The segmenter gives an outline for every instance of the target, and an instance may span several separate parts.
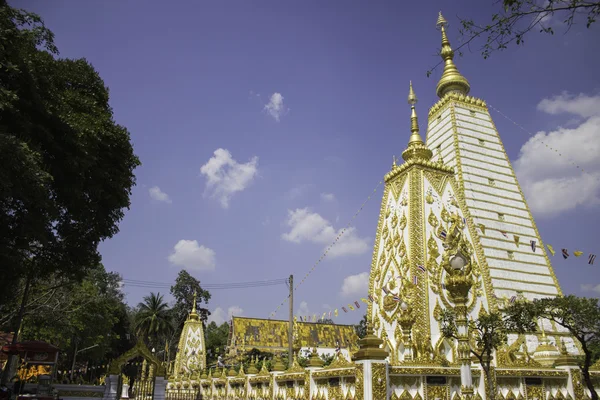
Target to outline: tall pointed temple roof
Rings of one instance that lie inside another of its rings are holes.
[[[385,186],[378,224],[368,289],[375,299],[369,306],[369,314],[375,334],[382,339],[392,364],[411,362],[444,365],[458,361],[456,343],[443,339],[440,329],[440,316],[443,310],[455,307],[447,284],[457,258],[473,282],[466,305],[468,317],[475,318],[482,312],[500,310],[514,300],[558,296],[561,291],[538,231],[501,140],[484,100],[468,96],[471,88],[467,79],[460,73],[453,60],[454,53],[446,32],[447,23],[440,12],[436,26],[441,30],[442,47],[440,54],[444,62],[444,69],[436,88],[439,99],[429,111],[425,143],[420,136],[416,106],[417,98],[411,82],[408,99],[411,109],[408,144],[402,155],[405,163],[393,167],[385,176]],[[564,331],[546,321],[541,326],[554,343],[563,340],[571,353],[578,353],[575,343]],[[532,334],[526,338],[509,335],[509,344],[514,347],[521,343],[532,354],[540,344],[541,337]],[[495,362],[502,367],[519,362],[514,349],[509,347],[500,351]]]
[[[204,333],[203,328],[203,324],[197,313],[197,294],[194,292],[193,304],[192,309],[184,325],[180,338],[173,373],[175,376],[192,372],[197,372],[206,368],[206,354]]]

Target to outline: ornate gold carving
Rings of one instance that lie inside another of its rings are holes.
[[[387,396],[387,390],[386,369],[387,365],[384,363],[372,363],[371,367],[372,369],[372,395],[374,399],[385,399]]]
[[[363,370],[363,364],[357,364],[356,367],[355,374],[356,372],[355,387],[355,400],[363,400],[364,396],[364,386],[363,379],[364,381]]]
[[[448,386],[446,385],[440,386],[428,385],[426,391],[427,394],[426,398],[429,399],[433,399],[448,400],[450,397],[450,391]]]

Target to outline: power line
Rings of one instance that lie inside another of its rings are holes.
[[[205,289],[215,290],[224,289],[238,289],[260,287],[280,285],[287,283],[287,278],[281,278],[279,279],[275,279],[258,281],[223,283],[213,283],[201,284],[201,287]],[[174,284],[163,282],[159,282],[130,279],[122,279],[121,281],[124,286],[157,289],[168,289]]]

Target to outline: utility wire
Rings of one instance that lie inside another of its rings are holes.
[[[280,285],[287,283],[287,278],[281,278],[279,279],[275,279],[259,281],[225,283],[205,284],[201,284],[201,287],[205,289],[215,290],[224,289],[234,289],[249,288],[269,286]],[[130,287],[153,288],[159,289],[162,288],[169,288],[174,285],[170,283],[138,280],[132,279],[122,279],[122,285]]]

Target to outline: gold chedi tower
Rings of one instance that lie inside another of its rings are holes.
[[[194,373],[198,373],[206,368],[206,357],[205,340],[203,328],[203,324],[198,315],[196,307],[197,299],[197,295],[195,291],[192,309],[184,325],[180,338],[173,373],[174,376],[187,375]]]
[[[374,298],[367,311],[375,333],[382,341],[391,365],[422,367],[459,368],[461,393],[469,398],[484,396],[484,380],[471,374],[480,367],[472,364],[470,349],[473,340],[468,330],[468,320],[477,318],[480,313],[500,310],[510,302],[560,295],[561,291],[542,241],[485,102],[468,94],[471,88],[467,79],[460,73],[453,60],[454,54],[446,32],[446,21],[440,12],[437,24],[442,36],[441,56],[444,62],[444,70],[436,88],[439,101],[430,109],[426,142],[420,135],[416,108],[417,99],[411,82],[408,99],[411,109],[411,132],[407,147],[402,154],[403,164],[397,166],[395,158],[390,172],[385,175],[385,183],[370,274],[369,291]],[[554,357],[559,358],[560,352],[548,343],[564,343],[570,354],[580,354],[574,340],[547,320],[540,327],[545,332],[526,336],[510,335],[508,345],[498,351],[493,361],[495,368],[552,368]],[[452,309],[457,313],[458,342],[442,338],[440,315],[444,309]],[[543,364],[535,361],[536,348],[544,356]]]

